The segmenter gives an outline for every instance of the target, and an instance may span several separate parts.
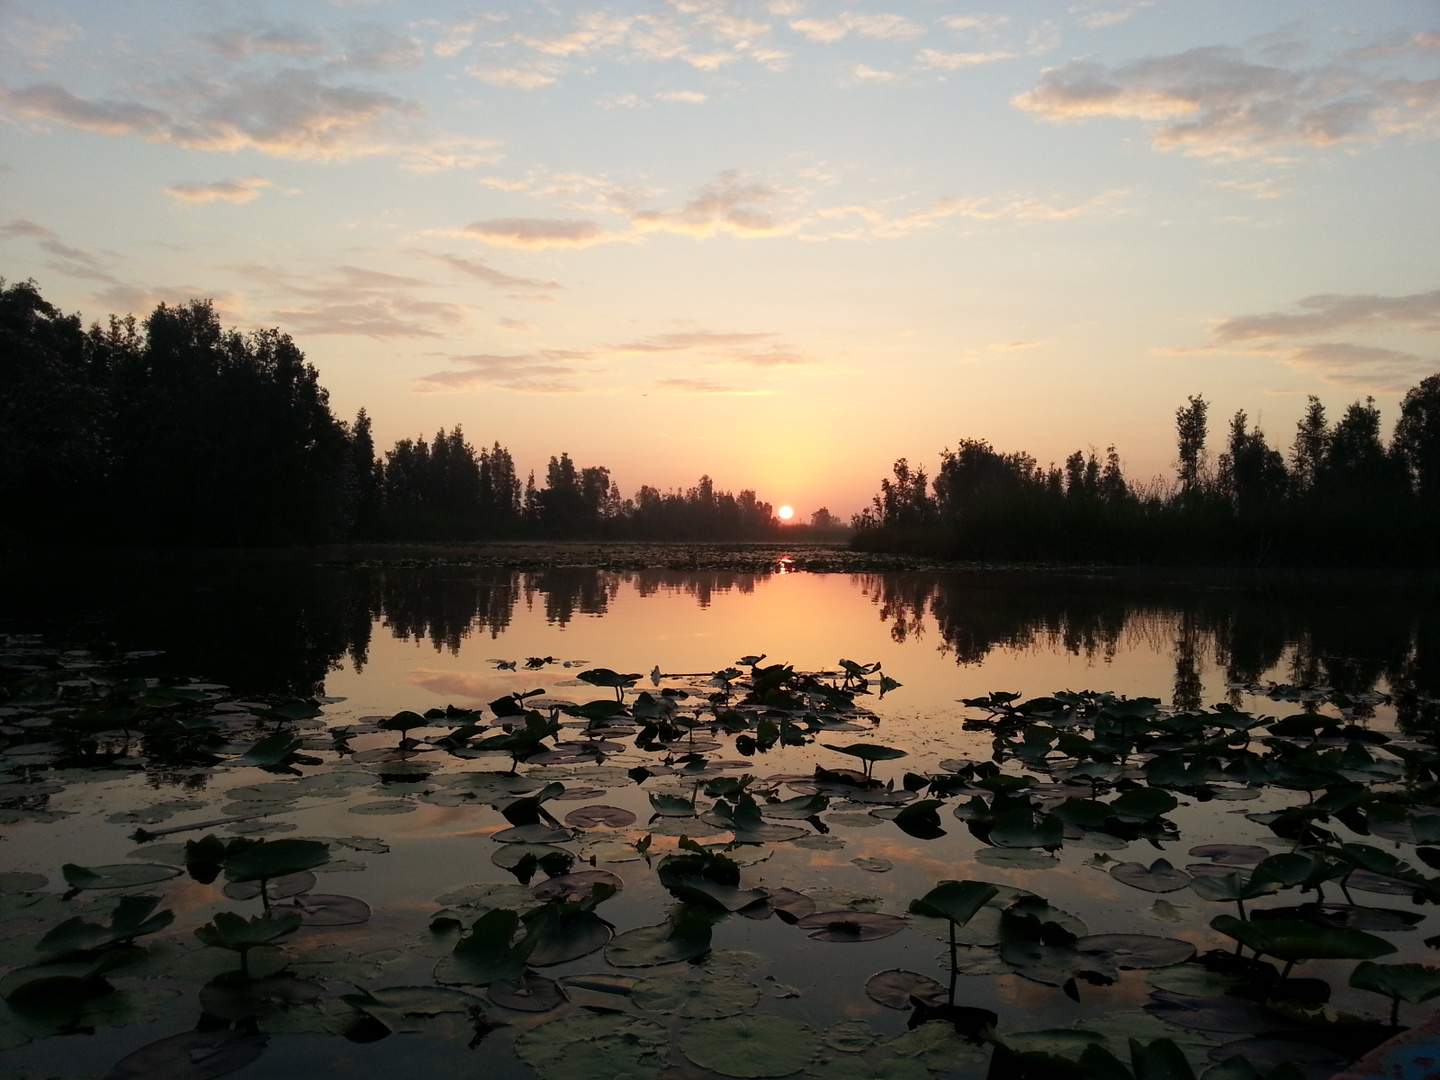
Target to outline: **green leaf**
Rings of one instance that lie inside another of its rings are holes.
[[[1440,995],[1440,968],[1419,964],[1377,964],[1368,960],[1357,965],[1350,975],[1349,982],[1350,987],[1372,991],[1393,999],[1398,998],[1413,1004],[1418,1004]]]
[[[456,945],[451,956],[441,960],[434,970],[436,982],[451,984],[485,985],[503,979],[517,979],[525,971],[528,949],[523,943],[519,946],[511,944],[520,925],[520,916],[511,909],[495,909],[478,918],[471,927],[471,932]]]
[[[1212,928],[1263,954],[1288,962],[1315,959],[1351,959],[1366,960],[1396,952],[1395,946],[1375,936],[1361,931],[1321,927],[1300,920],[1270,919],[1243,921],[1229,915],[1220,915],[1210,922]]]
[[[259,945],[263,945],[294,932],[302,925],[301,915],[293,913],[277,918],[262,916],[247,918],[234,912],[218,912],[212,921],[195,929],[195,936],[205,944],[229,950],[242,952]]]
[[[104,889],[136,887],[170,879],[180,874],[177,868],[155,864],[134,863],[107,865],[89,868],[67,863],[62,866],[62,873],[67,883],[74,889]]]
[[[318,841],[291,839],[280,839],[261,843],[226,857],[223,864],[225,876],[229,881],[250,881],[267,879],[312,869],[329,861],[329,846]]]
[[[948,880],[941,882],[921,898],[912,900],[908,909],[914,913],[947,920],[958,927],[967,924],[982,907],[998,894],[998,888],[985,882]]]
[[[810,1028],[793,1020],[762,1014],[699,1021],[682,1030],[679,1040],[680,1051],[696,1065],[731,1077],[750,1078],[787,1076],[812,1062],[820,1050],[820,1041]]]

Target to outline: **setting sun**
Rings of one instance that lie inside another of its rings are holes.
[[[783,521],[788,521],[794,516],[794,512],[793,508],[787,505],[779,508],[778,515]]]

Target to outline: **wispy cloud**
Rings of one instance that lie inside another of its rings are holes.
[[[428,298],[434,283],[425,279],[347,264],[328,267],[314,273],[302,273],[261,264],[247,264],[232,269],[255,284],[263,295],[275,298],[267,316],[296,335],[361,336],[379,339],[444,338],[464,329],[473,311],[467,306]]]
[[[207,182],[179,182],[165,189],[166,193],[181,202],[193,204],[223,201],[238,204],[248,203],[258,197],[263,189],[274,186],[269,180],[258,176]]]
[[[384,130],[387,121],[416,114],[418,107],[388,93],[359,86],[326,83],[314,72],[291,67],[266,74],[242,74],[227,82],[180,79],[150,88],[152,105],[139,100],[82,97],[51,81],[0,93],[0,103],[21,118],[113,136],[130,135],[194,150],[231,153],[248,149],[283,158],[336,159],[391,152],[395,141]]]
[[[450,254],[416,249],[413,253],[446,266],[453,270],[498,289],[533,290],[551,291],[564,288],[559,282],[513,276],[498,270],[479,260],[468,259]]]
[[[764,396],[772,394],[772,390],[763,388],[730,386],[705,379],[675,377],[658,380],[654,385],[660,390],[685,395]]]
[[[1158,150],[1178,150],[1192,155],[1240,158],[1269,153],[1283,147],[1371,143],[1401,134],[1432,137],[1440,133],[1440,79],[1418,81],[1333,62],[1316,67],[1298,69],[1249,60],[1240,48],[1206,46],[1171,55],[1147,58],[1114,68],[1089,60],[1074,60],[1045,70],[1037,87],[1015,97],[1013,104],[1051,122],[1066,122],[1106,116],[1152,123],[1151,139]]]
[[[593,221],[532,218],[500,218],[473,222],[457,231],[461,234],[493,245],[523,249],[560,248],[582,248],[622,239]]]
[[[575,381],[583,369],[560,361],[577,354],[543,352],[526,354],[477,354],[452,356],[449,360],[458,367],[421,376],[414,381],[420,393],[453,393],[488,388],[535,394],[561,394],[578,392],[581,388]]]
[[[27,219],[14,219],[0,227],[0,240],[32,240],[41,250],[54,257],[48,264],[52,269],[71,277],[108,283],[119,283],[117,279],[94,253],[64,243],[56,233],[50,229]]]
[[[861,37],[882,40],[902,40],[924,35],[924,29],[905,17],[897,14],[846,11],[830,18],[808,18],[792,20],[789,24],[791,29],[814,41],[828,44],[842,40],[851,34]]]
[[[1306,297],[1295,303],[1293,311],[1231,317],[1218,323],[1212,332],[1216,340],[1225,343],[1240,343],[1268,339],[1318,336],[1352,329],[1373,330],[1407,329],[1428,333],[1440,333],[1440,290],[1397,297],[1360,294],[1325,294]]]
[[[641,232],[669,232],[704,239],[723,234],[745,237],[766,237],[794,232],[799,226],[799,220],[781,218],[766,208],[778,199],[779,193],[772,185],[746,180],[737,172],[724,172],[715,182],[703,186],[697,195],[683,206],[675,210],[637,209],[630,213],[631,224]]]
[[[829,220],[859,219],[864,225],[863,235],[892,238],[906,236],[917,231],[936,227],[947,220],[956,218],[983,221],[1061,221],[1120,211],[1129,192],[1118,188],[1086,199],[1072,200],[1034,196],[996,197],[944,197],[919,210],[898,210],[895,202],[839,206],[817,210],[816,217]],[[828,235],[810,234],[808,239],[849,239],[863,234],[852,231],[842,231]]]

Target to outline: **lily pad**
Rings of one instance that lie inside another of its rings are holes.
[[[634,989],[632,997],[636,1004],[647,1011],[676,1014],[689,1019],[710,1019],[732,1016],[756,1004],[761,998],[761,988],[750,981],[730,976],[725,977],[677,975],[642,980]]]
[[[368,921],[371,915],[371,907],[364,901],[356,897],[334,894],[307,893],[295,897],[291,903],[276,907],[277,911],[298,913],[306,926],[333,926],[356,925]]]
[[[1271,853],[1268,849],[1255,845],[1224,843],[1198,845],[1187,852],[1191,857],[1208,859],[1217,864],[1232,866],[1252,866],[1269,857]]]
[[[308,871],[303,871],[270,880],[266,887],[266,891],[271,899],[284,899],[308,892],[315,887],[317,880],[314,874]],[[222,890],[226,897],[236,900],[249,900],[259,898],[262,889],[258,882],[243,882],[233,881],[227,883]]]
[[[834,911],[812,914],[796,922],[800,928],[810,931],[808,935],[812,939],[831,942],[863,942],[883,939],[898,933],[907,926],[905,918],[873,912],[849,911]]]
[[[1109,872],[1112,877],[1125,884],[1153,893],[1167,893],[1185,888],[1192,880],[1189,874],[1173,867],[1166,859],[1157,859],[1148,867],[1138,862],[1123,862],[1110,867]]]
[[[664,1055],[669,1036],[662,1026],[650,1020],[621,1014],[567,1017],[550,1021],[529,1030],[515,1040],[515,1052],[520,1059],[533,1067],[541,1080],[648,1080],[659,1075],[665,1064]]]
[[[516,980],[497,980],[489,985],[487,993],[491,1001],[500,1007],[527,1012],[545,1012],[557,1007],[567,1000],[555,981],[531,972],[525,972]]]
[[[1117,934],[1097,934],[1079,938],[1073,944],[1077,950],[1094,954],[1123,970],[1161,968],[1183,963],[1194,957],[1196,948],[1189,942],[1178,939],[1147,935]]]
[[[637,928],[615,935],[606,948],[606,960],[614,966],[625,968],[644,967],[689,960],[702,955],[710,949],[711,927],[709,920],[682,912],[665,923]]]
[[[607,886],[618,892],[623,886],[623,881],[617,875],[603,870],[594,869],[579,871],[550,878],[535,885],[531,891],[535,899],[544,901],[555,900],[572,903],[591,898],[596,886]]]
[[[874,1001],[888,1008],[899,1010],[913,1009],[912,998],[928,1005],[940,1005],[948,1002],[948,991],[943,985],[929,976],[901,969],[891,969],[874,974],[865,984],[865,993]]]
[[[106,1080],[153,1080],[158,1076],[169,1080],[213,1080],[243,1068],[261,1056],[268,1042],[266,1036],[246,1034],[242,1031],[223,1029],[209,1032],[185,1032],[143,1046],[118,1061],[106,1076]]]
[[[622,828],[637,822],[637,816],[631,811],[622,808],[598,804],[575,809],[565,815],[564,822],[574,828],[587,829],[599,827]]]
[[[760,1014],[699,1021],[682,1030],[679,1039],[680,1050],[692,1063],[727,1076],[742,1078],[781,1077],[797,1071],[813,1061],[820,1049],[820,1042],[812,1029],[795,1021],[780,1017]]]
[[[134,888],[174,878],[181,872],[175,867],[157,864],[128,863],[89,867],[84,867],[73,864],[65,864],[62,868],[64,879],[73,889],[97,889]]]

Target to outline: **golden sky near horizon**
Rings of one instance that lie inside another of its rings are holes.
[[[1213,401],[1212,437],[1242,407],[1284,446],[1311,392],[1333,409],[1373,393],[1391,424],[1404,389],[1440,368],[1440,154],[1440,8],[1433,3],[1131,0],[1014,3],[671,0],[653,3],[451,3],[372,0],[154,4],[0,0],[0,276],[36,280],[47,298],[90,319],[212,297],[229,325],[287,330],[317,366],[340,416],[368,408],[381,444],[461,423],[472,442],[508,445],[523,471],[560,452],[610,469],[623,488],[688,486],[706,471],[721,489],[748,487],[803,519],[823,504],[842,516],[861,508],[897,456],[934,468],[940,449],[968,436],[1058,462],[1073,449],[1116,445],[1133,479],[1170,473],[1175,408],[1195,392]]]

